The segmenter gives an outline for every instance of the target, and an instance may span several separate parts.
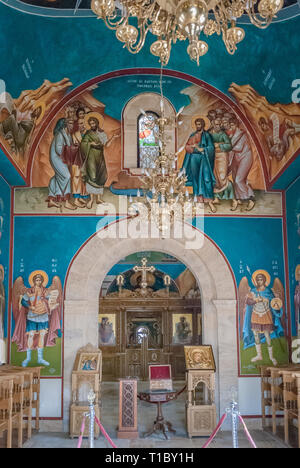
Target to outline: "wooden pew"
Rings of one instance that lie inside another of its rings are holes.
[[[13,407],[13,385],[14,385],[12,376],[8,377],[2,376],[0,379],[0,433],[7,432],[7,448],[12,448],[12,427],[13,421],[12,423]]]
[[[0,375],[23,375],[24,379],[23,396],[23,419],[27,417],[27,438],[30,439],[32,435],[32,412],[33,390],[34,372],[29,368],[14,368],[6,367],[5,371],[0,368]]]
[[[300,372],[296,372],[298,373],[294,373],[293,376],[296,380],[297,398],[298,418],[297,416],[298,422],[298,446],[300,449]]]
[[[277,432],[277,416],[278,412],[284,412],[284,407],[283,384],[283,378],[280,372],[284,370],[292,370],[295,372],[300,371],[300,367],[293,364],[289,364],[291,365],[283,366],[269,367],[267,368],[271,375],[271,380],[270,378],[271,386],[271,393],[272,415],[272,431],[275,436]]]
[[[15,426],[18,431],[18,447],[21,448],[23,443],[23,418],[24,398],[24,394],[25,380],[24,375],[20,373],[16,374],[11,373],[7,374],[1,373],[0,376],[0,383],[5,386],[5,382],[10,381],[13,383],[12,390],[12,400],[9,401],[9,405],[11,405],[11,410],[9,407],[9,413],[7,416],[9,420],[8,425],[8,436],[7,447],[11,449],[12,441],[12,430]],[[2,417],[5,418],[5,411]],[[5,404],[8,402],[6,400]]]
[[[25,368],[17,366],[8,365],[0,366],[0,376],[2,371],[23,372],[30,372],[32,375],[32,409],[35,409],[35,429],[39,432],[40,408],[40,375],[42,367],[35,367]]]
[[[266,426],[266,413],[267,413],[266,409],[268,408],[272,409],[271,383],[271,374],[270,370],[268,366],[260,366],[261,378],[261,395],[262,417],[262,427],[265,428]]]
[[[284,409],[284,433],[285,443],[289,444],[289,424],[291,420],[297,419],[299,425],[298,405],[297,384],[296,373],[292,370],[281,370],[279,375],[282,375],[283,381],[283,387]]]

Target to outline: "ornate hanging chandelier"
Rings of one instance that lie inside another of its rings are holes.
[[[180,124],[179,118],[183,108],[181,108],[175,117],[168,117],[165,113],[164,98],[162,88],[162,83],[163,69],[161,66],[160,83],[160,87],[161,97],[160,101],[161,115],[155,118],[154,125],[152,121],[150,122],[151,128],[158,128],[157,132],[155,136],[159,146],[159,154],[149,167],[142,169],[142,175],[140,179],[142,183],[142,193],[138,190],[137,201],[132,204],[128,213],[133,216],[139,215],[145,221],[154,222],[157,227],[162,234],[169,232],[171,226],[177,221],[182,221],[186,217],[194,217],[197,207],[197,197],[192,197],[189,193],[186,187],[187,180],[185,169],[179,170],[177,167],[177,160],[184,147],[180,148],[177,152],[167,152],[168,139],[166,133],[166,128],[178,128]],[[141,109],[142,113],[147,116],[145,111]]]
[[[162,64],[166,65],[169,61],[172,45],[179,41],[188,40],[187,51],[191,59],[199,64],[199,58],[208,52],[208,44],[203,40],[203,36],[207,37],[216,34],[221,35],[228,52],[233,55],[237,48],[237,44],[245,38],[245,31],[237,25],[237,20],[247,13],[252,24],[260,28],[266,28],[283,6],[285,0],[92,0],[91,7],[99,19],[103,19],[108,28],[116,31],[116,36],[132,54],[137,54],[143,47],[149,30],[156,39],[152,44],[150,48],[151,53],[159,58]],[[129,24],[130,19],[135,24]]]

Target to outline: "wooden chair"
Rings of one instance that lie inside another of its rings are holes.
[[[17,369],[7,368],[1,375],[24,375],[23,396],[23,418],[27,417],[27,436],[29,440],[32,435],[32,410],[33,392],[33,388],[34,372],[30,368],[26,369],[22,368],[23,369]]]
[[[40,409],[40,375],[42,367],[37,367],[25,368],[16,366],[6,365],[0,367],[0,376],[2,371],[17,372],[30,372],[32,376],[32,402],[31,404],[32,410],[35,409],[35,429],[39,432]],[[32,421],[32,414],[31,419]]]
[[[297,399],[298,417],[297,415],[298,423],[298,446],[300,449],[300,372],[296,373],[294,373],[293,376],[296,380],[297,395]]]
[[[9,424],[11,429],[17,428],[18,432],[18,447],[21,448],[23,443],[23,419],[24,397],[24,393],[25,379],[23,374],[19,373],[16,374],[12,373],[1,373],[0,375],[1,381],[8,380],[13,380],[12,401],[12,411],[10,415],[10,422]],[[10,439],[12,437],[9,435]],[[10,445],[11,447],[11,440]]]
[[[261,376],[261,395],[262,417],[262,425],[264,429],[266,426],[266,413],[267,413],[266,409],[268,408],[272,409],[272,404],[271,383],[271,372],[268,366],[260,366]]]
[[[32,408],[35,409],[35,428],[38,432],[40,428],[39,424],[40,420],[40,375],[42,367],[35,367],[30,369],[33,373],[33,378],[32,397]]]
[[[23,374],[17,373],[19,374],[8,374],[13,376],[13,381],[14,385],[13,390],[13,416],[12,414],[13,427],[17,428],[18,432],[18,447],[22,449],[23,441],[23,416],[24,400],[24,396],[25,378]]]
[[[33,389],[33,372],[30,371],[30,369],[26,369],[26,371],[23,371],[24,379],[24,389],[23,412],[23,420],[26,416],[27,418],[27,438],[30,439],[32,435],[32,411]]]
[[[268,369],[271,375],[271,391],[272,413],[272,431],[275,436],[277,432],[277,418],[278,412],[284,412],[284,407],[283,384],[283,377],[280,372],[285,370],[289,371],[292,370],[295,372],[300,369],[299,366],[291,365],[284,366],[270,367]]]
[[[283,387],[284,409],[284,431],[285,443],[289,444],[289,424],[291,420],[297,419],[299,423],[298,414],[298,404],[297,385],[297,381],[294,372],[291,370],[283,370],[279,372],[281,373],[283,380]]]
[[[7,448],[12,448],[12,429],[13,399],[13,388],[14,384],[13,379],[10,375],[10,377],[0,376],[0,433],[7,431]]]

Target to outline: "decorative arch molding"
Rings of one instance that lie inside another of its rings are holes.
[[[188,267],[197,279],[201,292],[203,316],[203,343],[213,345],[217,366],[217,384],[216,401],[219,412],[223,413],[228,403],[228,395],[232,387],[238,388],[238,347],[236,322],[237,318],[237,289],[233,273],[227,259],[219,248],[212,240],[205,236],[202,248],[186,250],[185,239],[172,237],[168,239],[159,238],[147,239],[115,238],[115,233],[116,223],[122,231],[123,219],[98,232],[84,244],[74,257],[70,265],[65,284],[64,321],[64,419],[67,425],[71,394],[71,374],[75,355],[79,348],[90,342],[94,345],[98,346],[98,329],[99,295],[102,283],[107,273],[121,258],[139,251],[160,251],[174,256]],[[184,225],[186,235],[190,238],[196,233],[191,225]]]
[[[143,75],[160,75],[160,68],[132,68],[130,69],[124,69],[111,72],[96,77],[84,83],[72,91],[56,104],[44,120],[31,146],[29,155],[28,156],[27,179],[31,186],[32,172],[36,150],[48,127],[53,120],[63,107],[86,90],[104,81],[122,76]],[[177,71],[165,69],[164,76],[178,78],[199,86],[208,91],[223,101],[229,107],[234,111],[241,121],[248,132],[256,147],[259,157],[264,176],[265,184],[266,188],[272,188],[268,181],[268,174],[265,159],[261,145],[256,132],[247,118],[236,103],[228,96],[223,93],[209,84],[193,76]]]

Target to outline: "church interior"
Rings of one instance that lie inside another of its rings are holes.
[[[65,0],[0,0],[0,315],[0,448],[109,448],[167,450],[210,448],[300,448],[300,123],[300,0]]]

